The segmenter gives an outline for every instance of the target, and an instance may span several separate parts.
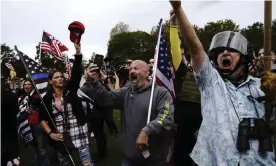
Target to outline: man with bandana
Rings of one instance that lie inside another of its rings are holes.
[[[271,141],[265,149],[259,137],[255,138],[248,133],[255,133],[251,129],[256,129],[256,122],[260,122],[266,126],[264,120],[265,110],[263,102],[257,101],[257,98],[264,96],[264,92],[260,88],[261,83],[259,79],[248,75],[248,65],[253,58],[247,39],[239,33],[228,31],[218,33],[213,38],[207,56],[202,45],[194,30],[192,25],[188,20],[181,6],[181,1],[170,1],[179,22],[180,29],[187,45],[191,52],[192,66],[195,72],[195,75],[201,94],[202,115],[203,119],[199,132],[197,141],[195,147],[190,155],[195,163],[200,166],[213,166],[217,165],[222,166],[238,166],[236,165],[247,166],[276,165],[274,161],[274,156]],[[213,67],[210,61],[215,62]],[[267,131],[267,128],[263,128],[262,131]],[[242,145],[241,139],[244,141]],[[266,139],[269,139],[267,135]]]

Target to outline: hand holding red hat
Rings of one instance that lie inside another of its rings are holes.
[[[71,23],[68,28],[70,32],[70,38],[71,42],[75,43],[76,39],[78,43],[80,42],[82,34],[84,33],[85,29],[84,25],[81,22],[75,21]]]
[[[78,41],[78,39],[76,39],[74,44],[76,51],[76,55],[81,55],[81,45]]]

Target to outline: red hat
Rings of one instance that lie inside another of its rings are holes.
[[[81,35],[84,33],[85,29],[84,25],[81,22],[75,21],[73,22],[69,25],[68,29],[70,32],[70,38],[71,42],[75,43],[75,42],[77,39],[79,43],[81,39]]]

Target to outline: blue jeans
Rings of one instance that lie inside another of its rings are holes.
[[[92,159],[90,153],[89,147],[88,145],[84,147],[78,149],[80,158],[80,162],[81,161],[83,166],[94,166],[94,162],[93,164]],[[60,151],[60,149],[56,149],[57,155],[58,161],[59,159],[59,164],[62,166],[71,166],[73,165],[71,161],[67,152],[65,151]]]
[[[47,151],[44,145],[44,132],[42,128],[39,124],[29,126],[31,127],[31,129],[34,140],[32,143],[28,144],[28,146],[27,147],[33,151],[35,155],[34,156],[32,162],[34,166],[50,166],[50,161],[48,156]]]
[[[90,153],[89,147],[88,145],[84,147],[78,149],[79,151],[80,160],[81,160],[83,166],[94,166],[93,161],[92,163],[92,159]]]

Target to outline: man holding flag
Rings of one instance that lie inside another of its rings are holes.
[[[121,108],[121,131],[118,136],[120,147],[123,152],[124,158],[121,166],[165,166],[167,163],[167,156],[169,151],[170,141],[170,132],[174,125],[174,109],[172,96],[175,91],[170,92],[165,88],[155,85],[156,78],[154,78],[150,82],[148,78],[149,74],[149,68],[146,62],[139,60],[134,60],[129,67],[129,78],[131,85],[126,87],[112,91],[107,91],[106,88],[101,85],[97,79],[94,80],[91,86],[91,91],[98,102],[102,104],[101,106],[104,107]],[[170,90],[171,74],[169,65],[169,61],[164,59],[168,58],[167,50],[164,46],[165,40],[161,37],[162,19],[159,26],[159,35],[158,39],[155,59],[159,63],[155,63],[153,75],[158,77],[157,79],[166,87]],[[96,72],[98,68],[94,63],[95,78],[97,77]]]

